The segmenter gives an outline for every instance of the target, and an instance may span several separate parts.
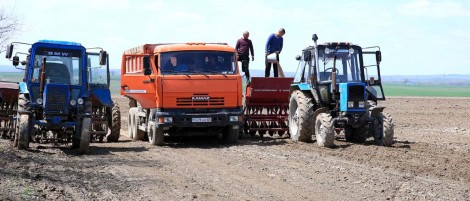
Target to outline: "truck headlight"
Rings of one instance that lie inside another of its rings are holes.
[[[43,104],[43,99],[40,97],[36,99],[36,103],[40,105]]]
[[[172,123],[173,121],[172,117],[164,117],[163,120],[164,123]]]
[[[78,103],[77,102],[76,100],[70,100],[70,105],[74,106]]]
[[[352,101],[348,101],[347,104],[348,108],[353,108],[354,106],[354,102]]]
[[[230,122],[234,122],[239,121],[239,116],[230,116]]]
[[[84,101],[82,98],[78,98],[77,101],[78,104],[81,105],[85,102]]]
[[[358,107],[363,108],[365,107],[365,101],[359,101],[358,103]]]

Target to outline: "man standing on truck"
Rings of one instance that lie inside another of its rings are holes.
[[[245,31],[242,38],[238,39],[235,49],[236,49],[238,56],[238,61],[242,61],[242,70],[245,74],[247,82],[250,82],[249,65],[249,53],[251,53],[252,59],[253,62],[254,60],[254,51],[252,43],[250,39],[248,39],[249,35],[249,31]]]
[[[276,59],[279,63],[279,54],[281,53],[283,46],[283,35],[285,34],[285,30],[282,28],[275,33],[271,34],[268,38],[266,45],[265,52],[265,62],[266,66],[265,73],[265,77],[269,77],[270,76],[271,64],[272,64],[274,72],[274,77],[278,77],[278,64],[276,63],[271,63],[267,61],[267,56],[274,53],[276,54]]]

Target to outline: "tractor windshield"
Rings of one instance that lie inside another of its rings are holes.
[[[81,76],[81,51],[79,50],[62,49],[52,48],[46,48],[38,47],[33,56],[33,72],[31,82],[39,82],[40,80],[41,67],[42,67],[44,58],[46,59],[45,74],[45,83],[50,83],[72,85],[80,85],[82,81]]]
[[[333,66],[336,58],[336,79],[338,83],[353,82],[361,82],[361,74],[359,61],[360,49],[359,47],[351,46],[353,47],[341,46],[330,47],[322,46],[318,46],[318,75],[320,81],[331,81],[331,75],[333,70]]]
[[[98,53],[87,53],[88,58],[87,63],[87,67],[89,68],[88,81],[91,85],[108,86],[108,65],[102,66],[99,61],[100,61],[100,57]]]
[[[234,54],[233,52],[207,51],[182,51],[180,52],[167,52],[161,54],[161,59],[160,66],[162,74],[236,74],[236,64]]]

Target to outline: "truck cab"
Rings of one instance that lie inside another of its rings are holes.
[[[235,50],[226,44],[216,43],[181,43],[179,44],[148,44],[125,51],[122,58],[121,79],[121,94],[130,99],[129,121],[129,137],[137,140],[141,140],[147,137],[151,143],[158,145],[163,144],[163,133],[173,136],[208,135],[216,135],[221,134],[228,143],[237,141],[239,127],[242,123],[242,80],[237,67]]]

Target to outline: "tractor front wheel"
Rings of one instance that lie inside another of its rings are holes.
[[[79,149],[79,153],[82,154],[86,154],[89,152],[90,138],[91,122],[91,118],[87,117],[88,118],[83,118],[81,125],[81,132]]]
[[[394,130],[394,123],[392,118],[390,114],[382,112],[376,118],[376,119],[379,123],[375,126],[374,140],[377,145],[389,146],[393,145],[394,141],[393,142]]]
[[[317,144],[322,147],[333,147],[334,145],[334,141],[335,131],[334,126],[332,123],[332,119],[331,115],[324,113],[319,113],[316,119],[315,125],[315,129]]]

